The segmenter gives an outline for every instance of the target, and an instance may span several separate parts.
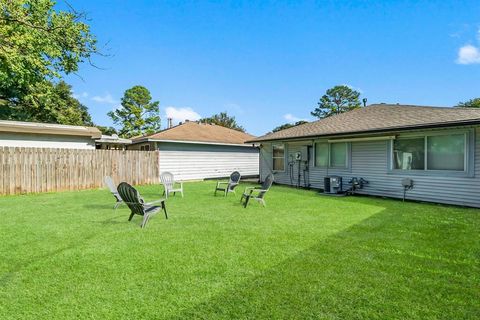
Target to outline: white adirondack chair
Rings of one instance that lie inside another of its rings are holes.
[[[169,195],[169,194],[173,193],[175,196],[176,192],[182,193],[181,194],[183,199],[183,183],[181,182],[176,182],[172,173],[168,172],[163,172],[160,176],[160,181],[161,183],[164,187],[164,194],[167,199]]]
[[[123,201],[117,190],[117,188],[114,183],[112,178],[109,176],[105,176],[104,179],[105,184],[109,189],[112,194],[116,200],[116,204],[114,206],[115,211],[117,209],[119,205],[123,204]]]

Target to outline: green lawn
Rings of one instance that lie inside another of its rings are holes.
[[[2,197],[0,202],[0,319],[193,319],[318,319],[472,319],[480,317],[480,210],[364,197],[339,198],[320,196],[314,192],[274,186],[267,196],[266,209],[253,202],[246,210],[239,205],[239,196],[213,197],[214,182],[185,183],[185,198],[177,197],[168,200],[169,220],[157,214],[142,231],[139,227],[141,216],[128,223],[129,210],[123,207],[116,212],[112,211],[113,197],[105,190]],[[159,198],[160,186],[146,186],[138,188],[147,201]]]

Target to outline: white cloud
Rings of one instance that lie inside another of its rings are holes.
[[[289,113],[288,113],[283,116],[285,120],[286,120],[289,122],[308,121],[308,119],[300,118],[297,117]]]
[[[456,61],[459,64],[475,64],[480,63],[480,50],[479,48],[472,45],[466,45],[462,47],[461,47],[458,52],[458,57]]]
[[[117,101],[112,97],[110,93],[107,93],[103,96],[96,96],[92,97],[92,100],[99,103],[114,104],[118,104],[118,101]]]
[[[83,92],[79,94],[73,93],[73,97],[76,99],[87,98],[89,96],[88,92]]]
[[[182,107],[177,108],[172,106],[168,106],[170,107],[166,107],[166,118],[172,118],[174,123],[182,122],[186,120],[196,121],[203,117],[201,115],[196,112],[191,108],[187,107],[182,108]]]

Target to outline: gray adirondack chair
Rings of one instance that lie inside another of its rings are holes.
[[[130,222],[135,214],[143,216],[143,220],[141,224],[141,228],[144,228],[147,223],[152,215],[156,214],[158,211],[163,210],[165,215],[165,218],[168,219],[167,211],[165,204],[166,199],[162,199],[149,203],[145,203],[143,199],[140,195],[138,191],[126,182],[121,182],[117,188],[120,195],[126,205],[130,208],[131,212],[129,219]],[[160,203],[160,205],[155,205],[156,203]]]
[[[244,207],[246,208],[250,200],[255,200],[260,203],[265,207],[266,205],[264,198],[266,193],[268,192],[274,181],[274,177],[273,174],[268,174],[261,186],[259,187],[246,187],[244,192],[240,200],[241,204],[243,202]]]
[[[160,176],[160,180],[162,184],[164,187],[164,194],[167,199],[169,195],[169,194],[174,193],[172,194],[176,195],[176,192],[180,192],[183,199],[183,183],[181,182],[176,182],[172,173],[168,172],[163,172]]]
[[[228,196],[226,195],[231,192],[235,193],[235,187],[238,186],[241,178],[241,174],[237,171],[235,171],[231,173],[229,181],[218,181],[215,190],[215,196],[217,193],[217,191],[221,191],[224,195],[224,196]]]
[[[118,192],[114,182],[113,183],[113,179],[109,176],[105,176],[104,179],[105,185],[107,186],[114,197],[116,201],[116,202],[114,206],[115,211],[117,209],[119,205],[123,204],[123,201]]]

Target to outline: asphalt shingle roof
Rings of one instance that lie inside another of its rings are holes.
[[[374,132],[390,131],[398,129],[430,127],[445,125],[450,125],[472,123],[480,123],[480,108],[454,108],[388,104],[375,104],[369,106],[294,127],[265,135],[249,141],[250,142],[256,142],[307,137]]]
[[[188,121],[184,123],[151,135],[135,138],[133,139],[133,143],[144,141],[148,139],[152,140],[179,141],[204,142],[228,144],[244,144],[247,140],[251,140],[255,138],[255,136],[235,130],[227,128],[222,126],[202,123],[198,123],[194,121]]]

